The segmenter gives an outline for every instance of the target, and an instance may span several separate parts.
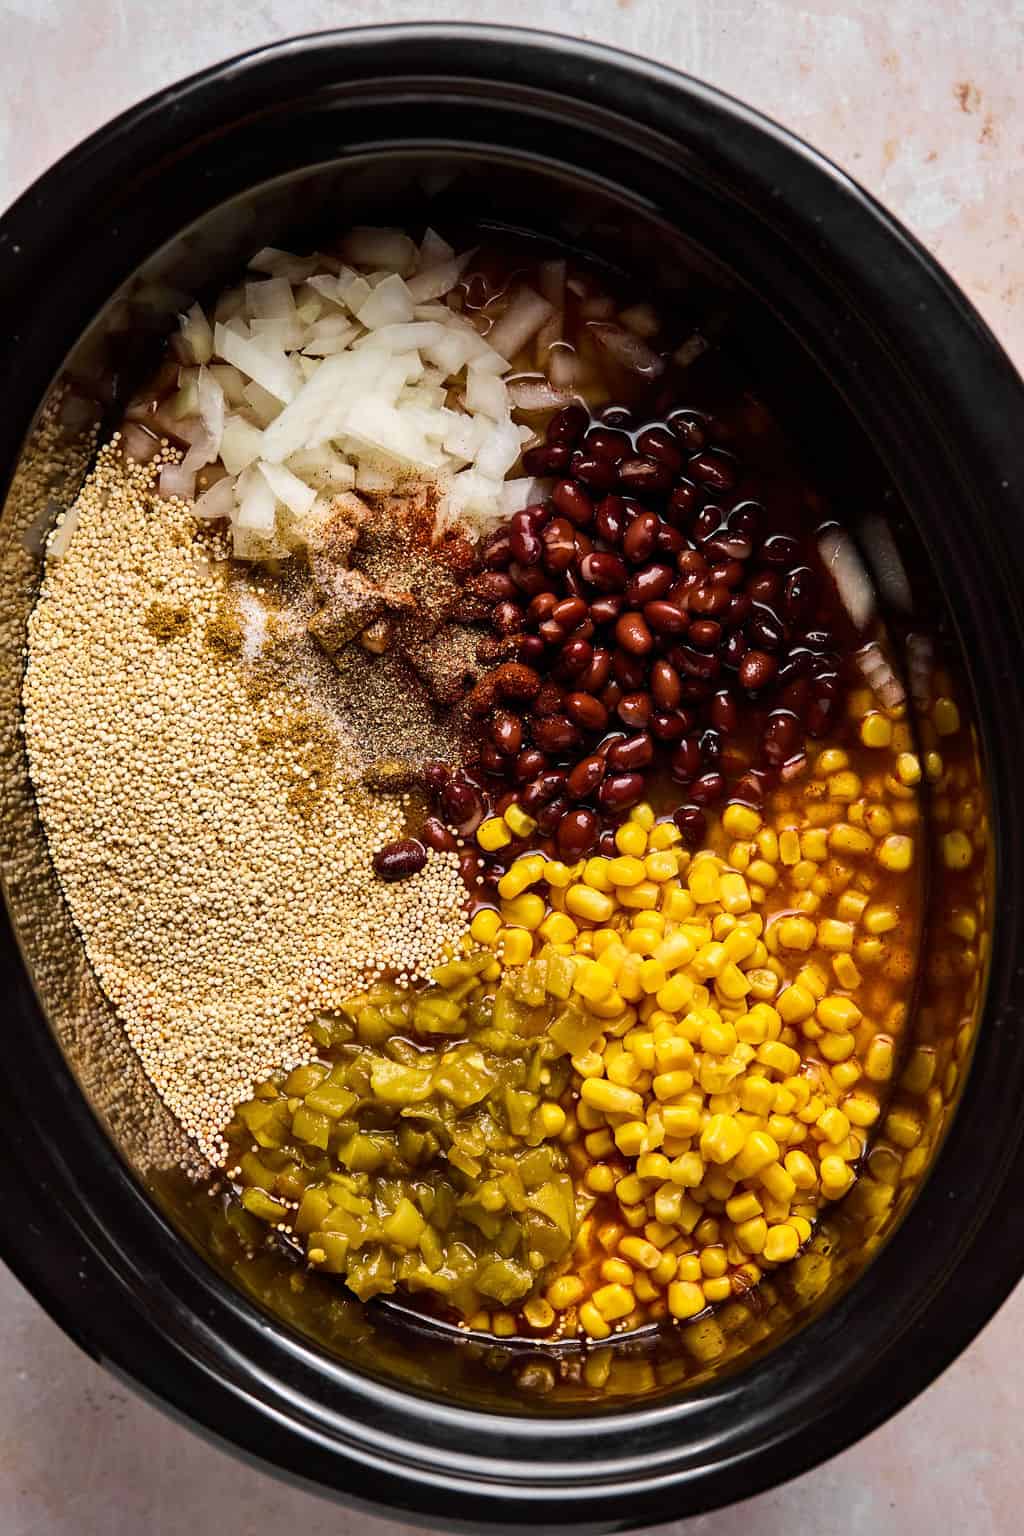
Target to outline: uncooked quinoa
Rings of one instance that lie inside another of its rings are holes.
[[[214,1162],[223,1158],[221,1129],[260,1076],[306,1061],[314,1050],[305,1028],[320,1011],[338,1007],[369,976],[388,970],[410,978],[425,975],[462,931],[464,890],[453,853],[432,852],[422,872],[394,887],[373,879],[371,853],[399,835],[406,819],[402,796],[369,793],[344,775],[329,780],[310,805],[294,794],[307,782],[308,720],[296,700],[277,689],[252,690],[241,655],[205,641],[223,607],[227,566],[196,546],[197,526],[184,502],[158,500],[154,490],[160,462],[138,467],[123,459],[117,439],[104,448],[75,508],[74,558],[51,559],[31,624],[24,697],[26,738],[33,776],[54,862],[98,978],[120,1013],[149,1075],[167,1104]]]

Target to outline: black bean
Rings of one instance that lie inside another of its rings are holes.
[[[701,766],[701,757],[699,743],[696,737],[688,736],[679,742],[673,752],[670,762],[670,770],[673,778],[684,782],[692,779],[699,773]]]
[[[522,458],[523,471],[528,475],[547,476],[564,473],[568,466],[572,452],[571,447],[567,444],[549,442],[532,448],[523,453]]]
[[[546,429],[546,436],[549,442],[566,443],[575,445],[586,430],[588,419],[586,410],[578,404],[571,404],[564,407],[551,418]]]
[[[759,650],[749,650],[740,663],[738,671],[739,681],[744,688],[753,691],[765,687],[774,678],[777,668],[776,658],[767,652]]]
[[[666,423],[685,449],[691,452],[698,452],[704,447],[706,440],[704,419],[696,413],[686,410],[673,410],[667,416]]]
[[[658,710],[652,714],[650,724],[651,733],[660,741],[673,742],[680,740],[692,724],[691,717],[681,710]]]
[[[721,733],[730,734],[736,730],[738,723],[738,711],[736,702],[728,690],[721,690],[713,696],[710,712],[712,723]]]
[[[695,779],[689,787],[690,798],[699,805],[711,804],[720,799],[725,791],[725,777],[717,771],[710,771]]]
[[[586,433],[582,447],[582,452],[608,461],[613,464],[617,464],[631,453],[631,442],[625,432],[606,426],[595,426]]]
[[[785,638],[785,632],[781,620],[771,609],[762,604],[755,603],[753,612],[747,620],[746,631],[753,644],[761,648],[774,651],[781,647]]]
[[[690,847],[700,846],[705,839],[707,826],[705,813],[697,806],[686,805],[678,808],[673,814],[673,821]]]
[[[578,807],[564,812],[558,821],[556,836],[559,852],[563,857],[575,860],[589,853],[596,841],[599,823],[595,813],[585,808]]]
[[[667,464],[652,458],[642,457],[638,455],[624,459],[617,467],[619,487],[631,494],[640,495],[660,494],[667,491],[672,484],[673,472]]]
[[[813,606],[815,598],[815,582],[813,572],[805,565],[792,570],[786,578],[782,601],[782,610],[787,622],[792,625],[802,622],[808,615]]]
[[[654,743],[649,733],[642,731],[617,743],[610,749],[607,759],[610,768],[629,772],[638,771],[650,765],[654,758]]]
[[[802,733],[799,721],[789,711],[772,711],[766,724],[763,741],[765,756],[770,764],[778,766],[785,762],[797,752],[802,742]]]
[[[632,772],[606,776],[598,791],[599,802],[606,811],[625,810],[639,802],[643,792],[644,780],[641,774]]]
[[[664,427],[656,426],[647,428],[637,436],[636,447],[639,454],[664,464],[674,476],[682,469],[683,455],[679,442],[673,433]]]
[[[762,542],[759,553],[761,559],[771,565],[792,566],[795,562],[799,552],[798,540],[788,534],[776,533],[769,536]]]
[[[574,480],[564,479],[557,482],[552,491],[552,502],[557,511],[578,527],[588,526],[594,519],[594,504],[584,488]]]
[[[577,449],[572,456],[570,464],[570,471],[574,478],[583,482],[589,489],[600,492],[611,492],[617,481],[617,471],[615,466],[609,461]]]
[[[416,839],[401,839],[390,843],[374,853],[372,862],[375,873],[383,880],[392,882],[409,877],[423,869],[427,859],[427,853],[423,843]]]

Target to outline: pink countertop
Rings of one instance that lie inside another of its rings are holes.
[[[485,0],[385,0],[370,11],[351,0],[182,0],[167,8],[130,0],[0,0],[0,209],[66,149],[131,102],[216,59],[290,34],[366,21],[460,19],[543,26],[650,55],[735,93],[797,131],[841,164],[905,221],[959,281],[1024,370],[1024,0],[817,0]],[[0,1398],[0,1536],[262,1536],[275,1529],[300,1529],[304,1536],[402,1536],[408,1526],[351,1513],[253,1471],[165,1417],[83,1357],[7,1273],[0,1270],[0,1355],[6,1387]],[[1019,1464],[1024,1441],[1024,1291],[1019,1290],[970,1349],[923,1397],[861,1444],[794,1483],[716,1515],[674,1523],[670,1506],[663,1513],[674,1536],[921,1536],[970,1530],[973,1536],[1010,1536],[1021,1529]]]

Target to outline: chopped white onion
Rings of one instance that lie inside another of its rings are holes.
[[[657,335],[660,329],[660,320],[652,305],[646,301],[628,307],[620,312],[618,317],[620,324],[633,334],[645,339],[649,339]]]
[[[453,255],[433,266],[424,268],[408,280],[408,289],[417,305],[443,297],[453,288],[476,250],[470,250],[458,256]]]
[[[276,516],[276,497],[268,482],[255,467],[249,467],[236,483],[238,506],[236,526],[256,532],[269,533],[274,531]]]
[[[244,395],[246,413],[261,427],[268,427],[282,412],[283,408],[279,399],[253,380],[245,386]]]
[[[354,466],[349,463],[335,450],[325,444],[316,448],[300,450],[286,460],[286,465],[292,472],[318,491],[333,492],[352,489],[356,478]]]
[[[385,268],[404,277],[416,271],[419,254],[415,243],[400,230],[387,228],[358,227],[351,230],[341,242],[340,253],[345,261],[357,267]]]
[[[246,305],[250,318],[295,321],[296,309],[291,283],[282,278],[272,278],[265,281],[245,284]]]
[[[862,631],[871,620],[875,611],[874,594],[870,578],[853,541],[844,529],[828,528],[819,539],[819,551],[824,567],[833,579],[839,596],[855,628]]]
[[[196,498],[191,510],[197,518],[210,520],[233,517],[236,505],[234,477],[226,475]]]
[[[510,517],[541,498],[538,489],[538,481],[533,477],[527,476],[504,481],[501,488],[500,501],[500,511],[503,518]]]
[[[158,494],[165,499],[176,497],[189,502],[194,498],[196,474],[194,470],[185,470],[184,463],[179,464],[165,464],[161,469],[158,482]]]
[[[912,608],[912,594],[909,579],[890,528],[883,518],[877,514],[870,514],[862,520],[859,532],[871,565],[879,591],[889,605],[907,613]]]
[[[700,356],[709,349],[710,344],[700,333],[695,332],[678,347],[673,355],[673,360],[679,368],[687,368]]]
[[[318,254],[307,257],[299,257],[288,252],[270,247],[265,247],[249,260],[248,265],[250,270],[266,273],[274,277],[285,278],[291,283],[296,284],[304,282],[314,273],[322,269],[324,258]]]
[[[508,413],[508,392],[501,378],[494,374],[483,370],[471,364],[467,371],[466,403],[470,412],[484,414],[499,422],[506,418]]]
[[[906,693],[890,662],[877,642],[873,641],[855,652],[855,659],[866,681],[884,709],[896,709],[905,702]]]
[[[211,457],[205,462],[212,462],[219,454],[225,419],[225,399],[223,390],[219,381],[209,368],[204,367],[200,369],[198,385],[199,414],[212,448]]]
[[[390,325],[413,322],[414,301],[408,286],[397,273],[393,273],[382,281],[358,307],[355,312],[361,324],[371,330]]]
[[[495,322],[487,337],[488,344],[501,355],[510,358],[529,343],[553,313],[553,305],[526,285],[519,289],[505,313]]]
[[[565,405],[573,402],[577,397],[571,389],[555,388],[544,378],[519,378],[507,385],[508,393],[513,405],[527,412],[536,412],[558,409]]]
[[[557,389],[569,389],[578,382],[581,370],[580,360],[572,347],[564,343],[557,343],[549,350],[547,362],[547,371],[552,385]]]
[[[519,428],[507,418],[501,422],[487,436],[482,447],[476,456],[475,462],[478,472],[490,480],[501,482],[520,456],[520,443]]]
[[[46,547],[47,558],[61,559],[66,554],[79,519],[80,511],[80,503],[76,502],[64,513],[49,538]]]
[[[915,707],[919,712],[927,712],[932,703],[934,663],[934,647],[931,637],[918,632],[908,634],[906,641],[908,682]]]
[[[222,324],[215,326],[215,349],[218,355],[236,367],[278,400],[287,403],[294,397],[298,387],[295,366],[283,352],[275,355],[254,343],[239,336]]]
[[[316,498],[316,492],[288,469],[282,465],[259,461],[258,469],[277,499],[281,502],[292,512],[301,517],[308,513]]]
[[[300,322],[296,313],[293,319],[266,319],[254,318],[250,326],[250,339],[257,345],[272,353],[280,351],[291,351],[303,347],[308,339],[308,328]]]
[[[212,438],[204,429],[201,436],[197,438],[188,451],[181,465],[183,477],[190,475],[194,478],[198,471],[208,464],[212,463],[216,457],[215,446]]]
[[[408,352],[414,349],[425,350],[441,341],[445,329],[436,321],[412,321],[391,323],[367,332],[353,346],[354,352],[374,348],[391,354]]]
[[[640,337],[616,325],[599,323],[589,327],[596,340],[622,366],[643,377],[653,379],[659,377],[665,370],[665,360]]]
[[[180,338],[188,354],[189,361],[195,364],[209,363],[213,353],[213,333],[208,321],[200,305],[196,303],[184,314],[180,316]]]
[[[245,379],[241,372],[230,364],[220,363],[211,363],[209,372],[216,378],[222,389],[227,404],[237,408],[245,403],[244,391],[245,387]]]
[[[240,415],[232,415],[226,419],[221,440],[221,459],[229,474],[236,475],[265,454],[264,442],[266,434]]]
[[[455,256],[454,248],[435,231],[428,227],[420,244],[418,256],[418,270],[422,272],[444,263]]]

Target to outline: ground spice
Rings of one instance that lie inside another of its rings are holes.
[[[150,604],[145,616],[144,623],[147,630],[158,640],[169,641],[180,638],[187,633],[191,623],[191,617],[187,609],[181,606],[174,607],[157,601]]]

